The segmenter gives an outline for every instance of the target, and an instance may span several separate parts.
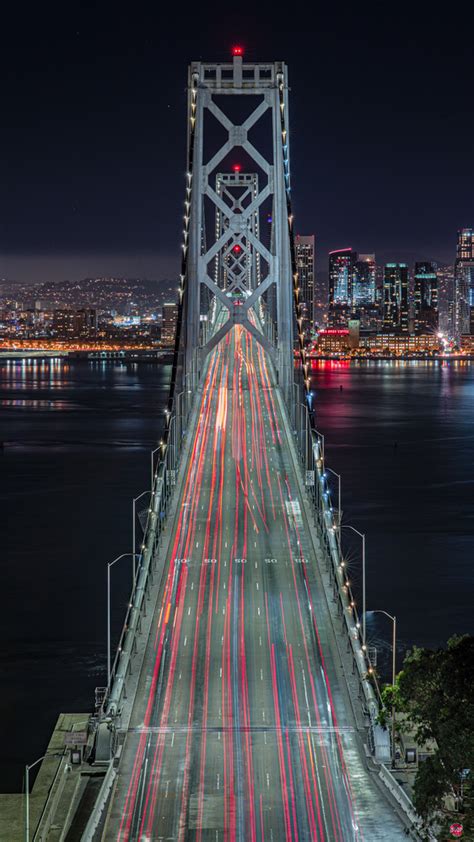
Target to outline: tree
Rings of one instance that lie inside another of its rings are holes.
[[[469,824],[474,818],[471,812],[472,779],[474,775],[474,636],[467,636],[453,637],[448,641],[447,648],[434,651],[416,648],[405,659],[402,670],[397,678],[396,697],[397,710],[403,709],[416,732],[417,741],[422,742],[430,738],[436,740],[437,750],[433,756],[420,765],[414,788],[414,804],[419,814],[425,819],[435,811],[442,809],[444,796],[450,792],[463,797],[466,820]]]

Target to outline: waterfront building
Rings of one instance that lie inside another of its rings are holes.
[[[414,329],[417,334],[422,334],[437,331],[439,326],[438,283],[437,273],[435,264],[428,262],[416,262],[414,274]]]
[[[474,306],[474,231],[471,227],[458,230],[457,248],[454,275],[455,321],[455,335],[458,339],[462,334],[470,334],[471,310]]]
[[[349,326],[345,328],[330,328],[320,331],[312,353],[316,356],[348,354],[352,352],[357,356],[415,356],[423,354],[430,355],[436,354],[441,349],[441,341],[437,333],[413,335],[399,332],[387,333],[360,331],[359,320],[349,320]]]
[[[474,355],[474,333],[472,334],[468,334],[460,336],[460,349],[461,353],[465,354]]]
[[[350,349],[350,337],[349,328],[328,328],[319,331],[316,343],[316,354],[322,356],[335,354],[348,353]]]
[[[396,331],[404,334],[408,334],[408,268],[406,264],[402,263],[389,263],[385,265],[384,273],[383,294],[383,331],[390,333]]]
[[[371,334],[361,336],[359,346],[360,350],[365,350],[367,353],[381,356],[388,355],[401,356],[423,354],[434,354],[438,352],[440,348],[440,339],[436,333],[417,335],[413,335],[398,333],[385,333]]]
[[[300,297],[303,303],[303,327],[304,333],[310,337],[315,328],[315,239],[314,235],[308,235],[306,236],[297,234],[295,243],[297,267],[300,291]]]

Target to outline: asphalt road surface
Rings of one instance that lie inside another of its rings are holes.
[[[237,324],[212,353],[204,382],[201,408],[175,520],[168,557],[139,686],[106,825],[105,838],[122,842],[130,840],[262,841],[296,840],[406,840],[392,808],[385,802],[367,770],[346,697],[329,620],[316,569],[315,552],[307,526],[282,417],[264,352],[250,335]]]

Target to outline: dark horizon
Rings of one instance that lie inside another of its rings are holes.
[[[464,12],[461,25],[457,8],[444,10],[442,18],[423,8],[397,11],[397,19],[383,20],[378,7],[307,13],[284,23],[278,16],[268,25],[275,8],[262,6],[254,15],[239,11],[237,18],[210,10],[205,14],[167,11],[164,18],[151,6],[129,14],[105,5],[98,11],[78,5],[29,11],[27,19],[11,7],[4,20],[3,70],[7,83],[5,92],[3,146],[5,200],[0,229],[0,276],[22,281],[61,280],[100,275],[163,277],[178,273],[184,177],[186,112],[185,93],[187,66],[192,59],[229,60],[232,43],[243,43],[246,61],[284,59],[289,65],[290,86],[292,185],[296,230],[316,235],[317,269],[327,269],[327,251],[347,245],[361,252],[375,252],[379,261],[431,258],[448,264],[454,261],[457,229],[474,225],[472,169],[461,162],[470,161],[474,119],[471,107],[472,40],[470,22],[472,11]]]

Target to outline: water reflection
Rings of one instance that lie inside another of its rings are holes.
[[[70,370],[70,364],[61,358],[52,358],[47,360],[41,359],[4,360],[0,361],[0,388],[21,389],[41,389],[47,384],[51,388],[61,388],[68,384],[67,376]]]

